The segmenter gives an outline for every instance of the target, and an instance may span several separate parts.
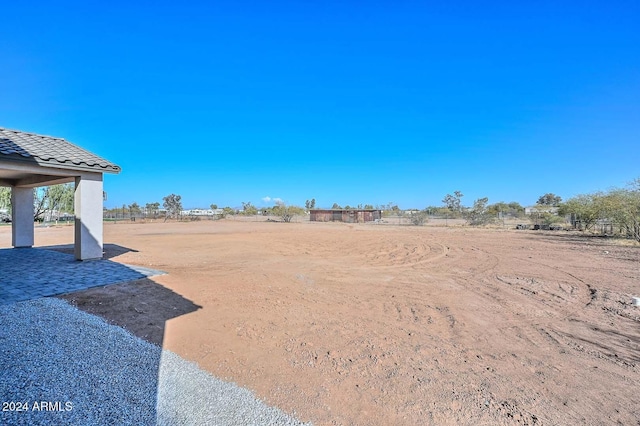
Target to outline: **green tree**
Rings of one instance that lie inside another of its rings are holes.
[[[167,213],[165,217],[166,222],[167,218],[174,217],[177,219],[180,215],[183,209],[181,201],[181,195],[171,194],[163,198],[163,207],[166,209]]]
[[[549,226],[555,224],[564,223],[564,218],[554,213],[546,211],[536,213],[535,218],[535,222],[542,225]]]
[[[559,216],[563,216],[571,214],[574,218],[574,223],[579,223],[586,230],[590,230],[600,217],[601,218],[604,211],[603,207],[602,198],[603,194],[599,193],[594,193],[592,194],[582,194],[568,200],[563,204],[559,206],[558,212]]]
[[[488,199],[489,198],[486,197],[475,200],[472,208],[467,211],[466,215],[466,219],[469,224],[475,226],[484,225],[488,223],[492,220],[492,216],[488,212],[487,207]]]
[[[386,217],[397,216],[399,217],[403,215],[403,211],[401,210],[400,209],[398,205],[392,202],[387,203],[387,204],[382,206],[383,208],[383,216]]]
[[[615,222],[622,233],[626,236],[640,242],[640,181],[636,180],[625,189],[616,189],[611,191],[602,198],[601,203],[601,209],[605,217]]]
[[[0,187],[0,223],[7,221],[11,218],[11,188]]]
[[[448,215],[450,211],[447,207],[439,206],[428,206],[425,210],[427,211],[429,215],[436,216],[443,216]]]
[[[492,216],[496,217],[501,215],[505,215],[517,217],[524,215],[525,209],[519,203],[515,202],[507,203],[503,202],[499,202],[487,206],[487,213]]]
[[[134,202],[128,206],[130,217],[133,218],[141,214],[141,209],[137,202]]]
[[[55,210],[60,212],[73,213],[74,211],[75,185],[71,183],[55,185],[49,187],[49,206],[51,210]]]
[[[64,212],[71,213],[74,211],[74,194],[75,188],[74,184],[69,183],[42,187],[34,189],[34,218],[37,220],[48,220]]]
[[[242,202],[243,211],[242,212],[243,215],[256,215],[258,212],[257,208],[250,202]]]
[[[0,209],[5,210],[7,210],[7,212],[11,211],[11,188],[7,187],[0,187]]]
[[[316,202],[315,198],[314,198],[310,200],[306,200],[305,205],[306,210],[308,211],[312,209],[315,209]]]
[[[300,207],[290,205],[286,205],[286,204],[282,202],[278,202],[271,210],[272,214],[281,218],[285,222],[289,223],[297,215],[305,214],[305,210]]]
[[[517,202],[510,202],[508,205],[511,210],[520,213],[524,213],[525,209],[524,207]]]
[[[454,195],[448,194],[443,198],[442,202],[450,211],[454,212],[461,213],[462,209],[461,199],[464,195],[459,191],[454,191]]]
[[[340,205],[336,203],[334,203],[331,208],[334,209],[341,209]]]
[[[562,202],[562,198],[552,193],[548,193],[539,197],[537,204],[548,206],[558,207],[561,203]]]
[[[156,202],[152,203],[146,203],[145,208],[145,215],[151,215],[155,218],[157,218],[160,206],[160,203]]]
[[[509,207],[507,203],[503,202],[499,202],[487,206],[487,214],[494,216],[497,216],[501,214],[501,213],[505,213],[509,211]]]
[[[640,179],[636,179],[623,189],[613,189],[605,193],[599,192],[579,195],[568,200],[560,206],[559,211],[561,215],[572,214],[575,225],[580,224],[587,230],[591,229],[599,219],[616,225],[619,232],[625,236],[640,242]]]
[[[222,209],[222,217],[225,217],[230,215],[232,216],[236,213],[234,209],[230,207],[227,206]]]
[[[218,208],[217,204],[211,204],[210,207],[213,210],[217,210]]]

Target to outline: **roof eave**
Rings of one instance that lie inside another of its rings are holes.
[[[118,165],[111,164],[106,167],[104,167],[97,165],[92,166],[84,164],[77,164],[70,162],[49,161],[45,161],[35,157],[24,157],[20,155],[0,155],[0,159],[11,162],[34,165],[45,168],[77,171],[94,172],[116,174],[120,174],[121,169]]]

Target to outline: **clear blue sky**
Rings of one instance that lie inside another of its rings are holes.
[[[98,5],[88,1],[4,2],[0,30],[0,127],[63,137],[122,166],[121,175],[106,175],[107,207],[158,201],[170,193],[181,194],[184,207],[239,206],[244,200],[265,206],[264,196],[300,205],[314,197],[318,206],[396,203],[405,209],[439,205],[446,194],[460,189],[465,206],[486,195],[490,202],[515,201],[527,206],[549,191],[566,198],[577,194],[621,186],[640,175],[640,3],[636,1],[513,2],[341,1],[113,1]]]

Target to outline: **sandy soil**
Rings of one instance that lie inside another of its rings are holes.
[[[264,400],[315,424],[385,425],[392,424],[640,424],[640,307],[632,306],[632,296],[640,296],[640,247],[600,238],[585,238],[576,233],[378,225],[207,221],[187,223],[106,224],[105,239],[110,260],[161,269],[169,275],[68,295],[67,299],[183,356],[216,375],[252,389]],[[71,227],[37,229],[35,242],[40,245],[71,243],[74,237]]]

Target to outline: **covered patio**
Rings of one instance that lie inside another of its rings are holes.
[[[121,171],[120,167],[61,138],[46,136],[14,130],[0,128],[0,186],[11,187],[12,223],[12,247],[17,248],[28,248],[34,246],[34,188],[71,182],[75,182],[74,203],[75,222],[74,239],[74,255],[77,260],[103,259],[103,173],[117,174]]]

